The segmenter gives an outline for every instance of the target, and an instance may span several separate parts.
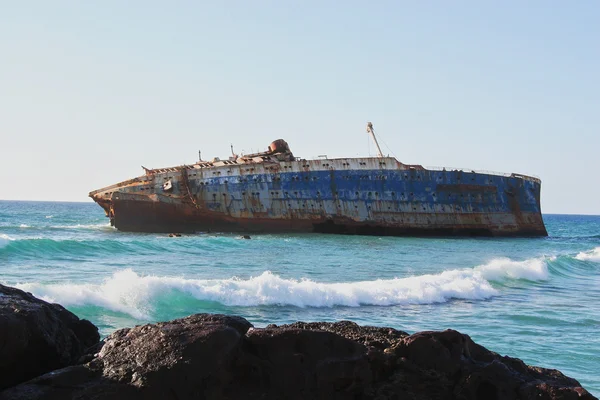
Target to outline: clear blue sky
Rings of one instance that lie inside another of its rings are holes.
[[[264,150],[273,139],[286,138],[297,156],[365,156],[374,153],[364,128],[369,120],[393,154],[406,163],[534,174],[542,178],[542,211],[549,213],[600,213],[600,1],[409,2],[233,1],[226,2],[82,1],[0,1],[0,177],[0,199],[66,200],[86,201],[88,191],[142,174],[141,166],[156,167],[195,162],[200,148],[204,157],[228,156],[230,142],[239,151]]]

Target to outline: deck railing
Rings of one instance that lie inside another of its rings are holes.
[[[517,177],[538,182],[541,183],[541,179],[535,175],[527,175],[515,173],[506,173],[493,171],[483,170],[475,170],[467,168],[446,167],[428,166],[424,168],[429,170],[440,171],[460,171],[468,173],[472,173],[485,174],[497,176],[508,177]]]

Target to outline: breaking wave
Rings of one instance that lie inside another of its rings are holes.
[[[506,278],[517,279],[524,279],[534,281],[547,280],[549,277],[548,267],[545,258],[535,258],[522,261],[514,261],[507,258],[498,258],[492,260],[486,264],[474,268],[474,270],[482,275],[486,279],[496,281]],[[552,257],[547,260],[555,259]]]
[[[579,260],[586,261],[600,262],[600,247],[596,247],[595,249],[585,252],[581,252],[576,255],[575,258]]]
[[[12,238],[5,234],[0,234],[0,249],[5,247],[8,246],[13,239]]]
[[[171,297],[182,297],[190,301],[203,301],[214,302],[227,306],[247,307],[262,306],[331,307],[387,306],[442,303],[455,299],[464,300],[484,300],[500,295],[499,290],[493,287],[492,282],[497,280],[516,279],[545,280],[548,273],[543,260],[512,261],[508,259],[496,259],[484,265],[469,269],[444,271],[440,273],[400,278],[353,282],[326,283],[305,279],[287,279],[268,271],[247,279],[236,278],[207,280],[160,276],[142,276],[130,269],[117,272],[100,284],[54,284],[46,285],[35,283],[22,284],[18,287],[50,302],[57,302],[67,307],[91,305],[127,314],[139,319],[151,319],[157,308]]]

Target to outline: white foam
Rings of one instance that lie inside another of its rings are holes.
[[[385,306],[409,304],[428,304],[448,302],[452,299],[483,300],[499,295],[499,291],[492,286],[491,281],[509,279],[548,280],[548,271],[544,258],[515,261],[505,258],[499,258],[474,268],[446,271],[436,274],[426,274],[412,277],[353,282],[324,283],[306,279],[286,279],[267,271],[257,276],[246,279],[233,278],[205,280],[176,277],[142,276],[130,269],[117,272],[100,284],[60,284],[44,285],[35,283],[23,284],[18,287],[46,300],[67,306],[80,305],[93,305],[128,314],[138,319],[150,319],[153,312],[153,306],[160,296],[170,296],[173,289],[199,300],[216,302],[229,306],[287,305],[302,307],[323,307],[344,306],[357,307],[363,305]]]
[[[25,224],[21,224],[20,227],[21,228],[29,228],[30,226]]]
[[[14,240],[14,239],[5,234],[0,234],[0,248],[2,248],[7,247],[10,242],[10,241]]]
[[[51,226],[51,228],[60,229],[88,229],[97,230],[111,228],[111,227],[110,223],[103,223],[99,224],[86,224],[64,225],[57,225]]]
[[[595,249],[585,252],[581,252],[576,255],[575,258],[579,260],[588,261],[600,262],[600,247],[596,247]]]
[[[127,269],[113,274],[113,276],[100,285],[88,284],[60,284],[44,285],[36,283],[29,283],[16,285],[17,288],[27,291],[46,301],[59,303],[64,306],[83,305],[94,305],[118,312],[123,312],[140,319],[148,319],[151,310],[148,306],[153,296],[159,293],[160,287],[151,285],[152,278],[148,277],[144,278],[139,276],[131,270]]]
[[[485,264],[475,267],[474,271],[480,274],[486,280],[496,281],[507,278],[514,279],[525,279],[534,281],[547,280],[549,276],[548,269],[544,258],[534,258],[521,261],[514,261],[507,258],[496,258]]]
[[[50,219],[54,217],[53,215],[49,215],[45,216],[46,219]]]
[[[167,293],[171,290],[178,290],[200,300],[213,301],[229,306],[288,305],[303,307],[320,307],[374,305],[425,304],[446,302],[451,299],[486,299],[499,294],[490,284],[471,270],[460,270],[447,271],[434,275],[424,275],[407,278],[356,282],[328,283],[321,283],[306,279],[302,280],[286,279],[267,271],[258,276],[244,280],[235,278],[215,280],[195,280],[173,277],[140,276],[129,269],[118,272],[101,284],[55,284],[51,285],[25,284],[17,286],[47,301],[59,303],[66,306],[92,304],[115,311],[127,313],[136,318],[147,319],[152,312],[152,300],[161,294]]]

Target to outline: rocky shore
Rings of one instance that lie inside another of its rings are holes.
[[[575,380],[556,370],[528,366],[519,359],[501,356],[473,342],[468,336],[452,330],[410,334],[390,328],[363,327],[348,321],[333,323],[303,323],[255,328],[245,318],[223,315],[199,314],[176,320],[118,330],[100,342],[97,327],[88,321],[80,319],[59,305],[45,302],[17,289],[0,285],[0,400],[37,399],[357,399],[596,399]]]

